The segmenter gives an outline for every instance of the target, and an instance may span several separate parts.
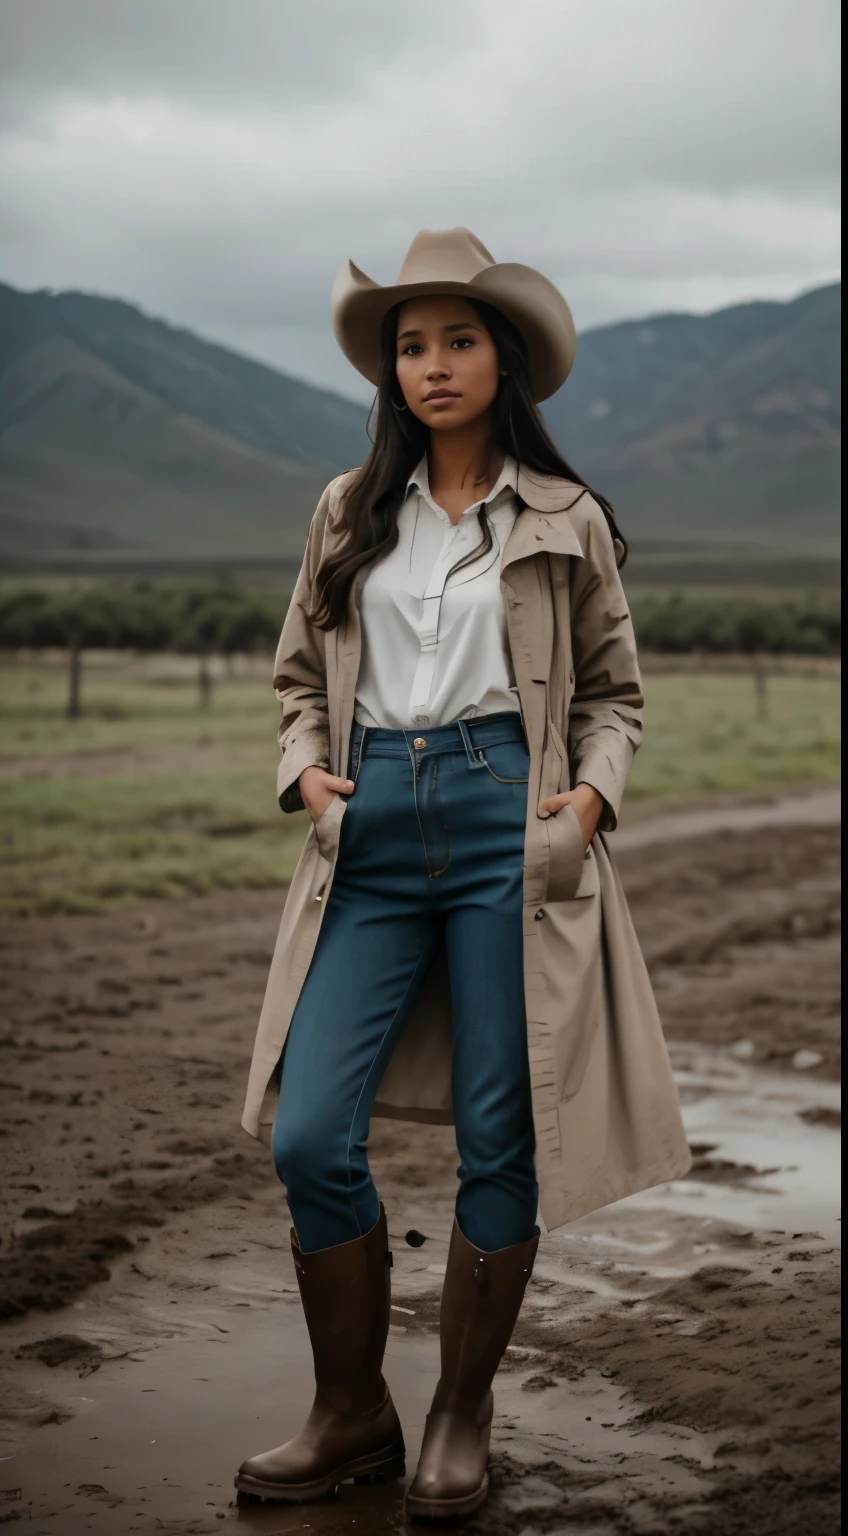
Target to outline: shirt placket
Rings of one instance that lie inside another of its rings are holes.
[[[459,525],[451,525],[447,528],[439,557],[433,569],[422,599],[422,614],[418,630],[420,650],[411,690],[410,718],[414,725],[423,727],[430,724],[429,713],[437,663],[439,628],[442,603],[448,572],[460,557],[458,546],[464,541],[454,537],[457,528],[466,528],[466,513]]]

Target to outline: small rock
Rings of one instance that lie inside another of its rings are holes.
[[[522,1390],[528,1392],[542,1391],[555,1386],[556,1382],[554,1378],[548,1374],[540,1372],[527,1377],[522,1383]]]
[[[736,1041],[728,1047],[729,1054],[739,1059],[750,1059],[756,1054],[756,1047],[754,1041],[748,1038],[744,1038]]]
[[[833,1129],[841,1129],[841,1109],[822,1106],[814,1106],[798,1112],[798,1117],[808,1124],[824,1126]]]
[[[800,1049],[793,1055],[791,1063],[796,1070],[804,1071],[820,1065],[824,1059],[823,1055],[818,1052],[806,1049]]]

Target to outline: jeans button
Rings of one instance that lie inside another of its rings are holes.
[[[425,748],[427,744],[426,740],[422,737],[415,737],[413,743],[414,747],[419,750]]]

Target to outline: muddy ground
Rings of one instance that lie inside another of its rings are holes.
[[[756,807],[685,824],[644,820],[619,835],[618,855],[670,1042],[696,1162],[688,1179],[636,1197],[545,1237],[515,1340],[498,1379],[491,1502],[466,1529],[489,1533],[686,1533],[826,1536],[838,1529],[838,1307],[839,833],[832,800],[812,815],[792,803],[760,826]],[[292,1433],[309,1400],[308,1360],[288,1247],[288,1220],[266,1151],[238,1129],[246,1066],[281,904],[279,892],[249,892],[13,926],[2,936],[2,1139],[5,1203],[0,1269],[0,1360],[4,1372],[0,1521],[45,1534],[251,1531],[374,1532],[400,1529],[400,1487],[346,1489],[331,1506],[237,1508],[230,1479],[239,1459]],[[451,1221],[456,1157],[450,1130],[376,1123],[372,1157],[395,1245],[395,1293],[387,1372],[404,1418],[412,1467],[437,1366],[436,1310]],[[418,1248],[404,1242],[411,1229],[427,1238]]]

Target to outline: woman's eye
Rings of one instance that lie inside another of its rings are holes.
[[[408,344],[403,350],[402,355],[406,356],[419,354],[422,349],[420,344]]]
[[[452,347],[457,347],[461,349],[465,349],[473,344],[472,338],[468,337],[456,337],[452,343]]]

